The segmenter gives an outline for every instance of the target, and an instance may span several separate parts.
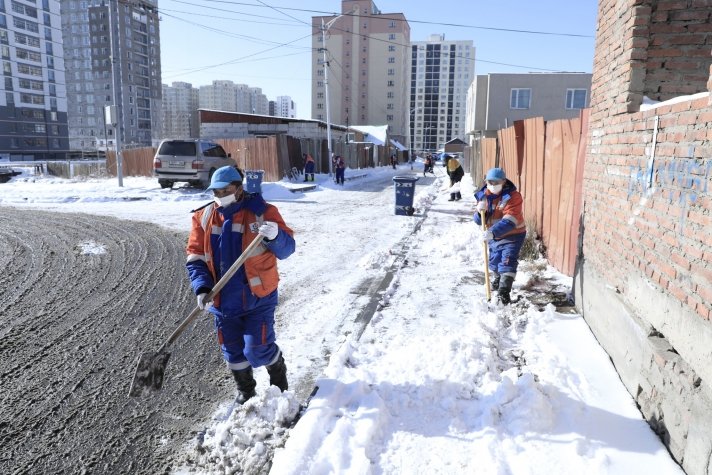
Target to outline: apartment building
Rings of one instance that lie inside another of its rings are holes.
[[[212,84],[200,86],[199,91],[199,98],[200,108],[230,112],[236,112],[268,115],[269,111],[269,101],[261,88],[251,87],[245,84],[236,84],[230,80],[214,80]]]
[[[171,86],[163,84],[162,101],[163,112],[162,129],[162,138],[198,138],[199,134],[198,114],[197,110],[199,107],[199,91],[189,83],[183,82],[173,82]]]
[[[296,118],[296,105],[290,96],[277,96],[275,103],[275,115],[279,117]]]
[[[162,114],[161,99],[162,95],[159,30],[157,0],[136,0],[124,3],[117,0],[64,0],[61,11],[67,83],[69,137],[72,150],[113,147],[116,141],[116,130],[120,132],[120,142],[123,147],[150,145],[160,138]],[[116,126],[106,125],[105,107],[116,104]]]
[[[492,73],[485,75],[477,75],[468,92],[468,131],[486,136],[494,136],[497,130],[510,126],[514,121],[535,117],[542,117],[546,120],[578,118],[580,110],[589,106],[592,76],[590,73],[524,73],[520,74],[500,73]]]
[[[468,90],[475,76],[475,49],[471,40],[455,41],[445,41],[445,35],[430,35],[426,41],[413,42],[411,46],[409,114],[410,120],[410,147],[416,150],[436,150],[442,148],[444,144],[454,139],[464,140],[466,132],[466,110]]]
[[[409,59],[410,28],[403,13],[382,13],[372,0],[342,0],[342,14],[335,16],[312,16],[313,45],[312,62],[312,103],[311,118],[319,120],[327,120],[327,94],[329,106],[329,121],[334,124],[388,125],[390,136],[405,144],[408,131],[408,95],[410,80],[408,73]]]
[[[2,0],[0,4],[0,49],[4,73],[3,92],[0,96],[0,157],[12,160],[40,160],[65,158],[68,149],[67,108],[64,62],[60,29],[60,2],[55,0],[22,1]]]

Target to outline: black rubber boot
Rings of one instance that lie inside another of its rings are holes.
[[[455,201],[456,197],[456,194],[455,193],[451,193],[449,198],[448,201]]]
[[[281,351],[280,354],[276,362],[271,365],[267,365],[267,369],[270,379],[270,384],[278,387],[282,391],[288,390],[287,372],[287,368]]]
[[[238,392],[236,399],[237,404],[242,404],[252,397],[256,395],[255,389],[256,385],[256,381],[254,379],[252,366],[242,370],[232,370],[233,376],[237,384]]]
[[[491,270],[490,271],[490,287],[491,291],[496,291],[499,289],[500,283],[500,274]]]
[[[511,301],[510,293],[512,288],[514,277],[510,275],[503,275],[500,280],[498,291],[499,298],[502,303],[506,305],[510,303]]]

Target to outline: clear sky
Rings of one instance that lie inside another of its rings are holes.
[[[297,117],[310,118],[310,101],[311,17],[341,12],[341,0],[159,0],[161,39],[162,81],[165,85],[180,80],[198,86],[225,79],[261,88],[270,100],[280,95],[289,95],[297,104]],[[475,74],[485,74],[495,72],[520,73],[557,71],[592,72],[597,3],[593,0],[435,0],[378,0],[374,3],[384,13],[403,13],[409,22],[411,30],[411,41],[422,41],[432,34],[445,34],[446,40],[472,40],[476,49]]]

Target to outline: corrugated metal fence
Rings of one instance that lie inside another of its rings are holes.
[[[523,195],[525,219],[541,238],[545,246],[548,261],[562,273],[572,276],[574,271],[582,199],[581,192],[589,110],[585,108],[578,119],[545,121],[540,117],[516,122],[509,128],[498,131],[498,138],[481,138],[480,162],[482,174],[496,165],[504,168],[508,178],[516,185]],[[478,156],[474,153],[473,160],[478,161]]]

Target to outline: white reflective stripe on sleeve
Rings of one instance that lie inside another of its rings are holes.
[[[214,206],[213,202],[205,208],[203,212],[201,221],[201,225],[205,232],[207,229],[208,223],[214,207]]]
[[[262,284],[262,282],[260,278],[258,277],[254,277],[249,279],[249,285],[252,287],[257,286],[261,286]]]
[[[241,223],[232,223],[232,229],[231,227],[232,232],[243,233],[244,233],[244,225]]]
[[[190,254],[187,258],[187,262],[191,262],[199,260],[201,260],[205,262],[207,262],[206,257],[205,255]]]
[[[217,235],[221,234],[221,227],[217,226],[212,226],[211,229],[211,234],[217,234]]]
[[[226,362],[228,369],[233,370],[242,370],[246,369],[251,366],[249,362],[245,360],[245,362],[236,363],[232,363]]]

